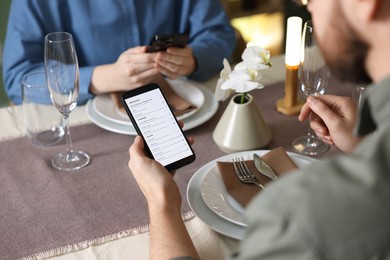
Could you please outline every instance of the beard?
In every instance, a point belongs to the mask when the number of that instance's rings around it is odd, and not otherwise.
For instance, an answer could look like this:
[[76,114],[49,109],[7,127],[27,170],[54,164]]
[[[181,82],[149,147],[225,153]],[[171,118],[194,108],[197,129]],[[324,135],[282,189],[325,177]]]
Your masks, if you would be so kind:
[[341,7],[337,6],[333,12],[334,16],[329,20],[331,21],[326,32],[328,42],[317,42],[330,71],[333,76],[344,82],[350,82],[358,84],[369,84],[373,82],[365,67],[365,62],[369,48],[368,44],[363,41],[348,22],[341,10]]

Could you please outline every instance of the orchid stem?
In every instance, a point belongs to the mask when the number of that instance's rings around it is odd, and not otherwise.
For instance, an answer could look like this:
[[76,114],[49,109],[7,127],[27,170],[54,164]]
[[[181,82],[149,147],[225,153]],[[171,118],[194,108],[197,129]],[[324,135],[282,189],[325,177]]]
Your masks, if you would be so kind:
[[245,99],[245,93],[242,93],[241,95],[241,99],[240,104],[243,104]]

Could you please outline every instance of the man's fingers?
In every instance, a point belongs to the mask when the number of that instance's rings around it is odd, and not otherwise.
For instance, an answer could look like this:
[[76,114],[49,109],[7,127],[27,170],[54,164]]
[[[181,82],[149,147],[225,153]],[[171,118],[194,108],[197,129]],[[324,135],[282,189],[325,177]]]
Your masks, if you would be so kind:
[[136,47],[130,48],[125,51],[124,53],[146,53],[147,49],[147,46],[138,46]]
[[193,145],[195,141],[193,137],[192,136],[188,136],[190,137],[187,137],[187,139],[191,146],[192,145]]
[[298,120],[301,121],[301,122],[306,120],[309,116],[311,112],[311,110],[307,103],[305,103],[302,108],[298,117]]
[[[195,144],[194,143],[194,138],[190,136],[188,137],[186,137],[188,141],[190,144],[191,145]],[[179,120],[178,123],[181,128],[185,127],[184,126],[184,122],[181,120]]]
[[311,110],[312,111],[324,121],[326,125],[329,125],[333,120],[337,120],[338,118],[338,116],[324,103],[319,99],[315,97],[311,96],[310,95],[307,99],[307,103]]
[[164,67],[161,66],[157,64],[156,63],[155,67],[160,73],[166,76],[170,79],[172,80],[176,79],[180,77],[180,73],[179,75],[178,72],[173,72],[169,70]]
[[322,134],[323,135],[329,134],[329,131],[327,127],[324,123],[322,119],[314,113],[311,115],[310,126],[314,131]]
[[136,136],[134,141],[129,150],[130,156],[139,156],[144,154],[144,145],[143,140],[141,136]]

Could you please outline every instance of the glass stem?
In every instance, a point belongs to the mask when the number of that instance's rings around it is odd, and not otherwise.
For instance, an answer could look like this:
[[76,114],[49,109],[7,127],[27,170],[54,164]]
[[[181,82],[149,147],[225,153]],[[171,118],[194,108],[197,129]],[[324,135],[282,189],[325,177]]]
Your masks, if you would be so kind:
[[312,112],[310,112],[309,116],[309,120],[308,133],[307,144],[311,144],[314,136],[314,133],[312,129],[311,128],[310,124],[311,120]]
[[72,144],[70,132],[69,115],[65,115],[64,117],[65,129],[66,145],[66,149],[67,159],[69,159],[68,157],[71,152],[73,151],[72,148]]

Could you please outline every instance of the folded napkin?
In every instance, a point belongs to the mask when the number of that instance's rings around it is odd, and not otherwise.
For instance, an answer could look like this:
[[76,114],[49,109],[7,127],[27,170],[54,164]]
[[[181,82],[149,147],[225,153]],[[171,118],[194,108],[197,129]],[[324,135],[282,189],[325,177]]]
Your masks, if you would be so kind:
[[[166,98],[168,103],[173,111],[174,115],[177,117],[187,113],[197,108],[196,107],[188,101],[186,100],[176,93],[165,79],[161,77],[161,78],[156,79],[156,82],[160,87],[163,93]],[[115,106],[121,111],[125,113],[126,113],[125,110],[122,105],[121,100],[121,96],[124,92],[114,92],[110,94]]]
[[[245,207],[249,202],[257,193],[262,191],[254,184],[245,184],[239,181],[235,173],[233,163],[231,162],[217,162],[217,166],[224,183],[229,194],[238,201],[241,205]],[[273,170],[278,177],[292,170],[297,169],[296,165],[281,146],[263,155],[262,158]],[[266,187],[266,184],[273,180],[264,175],[259,173],[255,167],[253,160],[247,160],[246,162],[248,167],[255,175],[257,179],[262,185]]]

